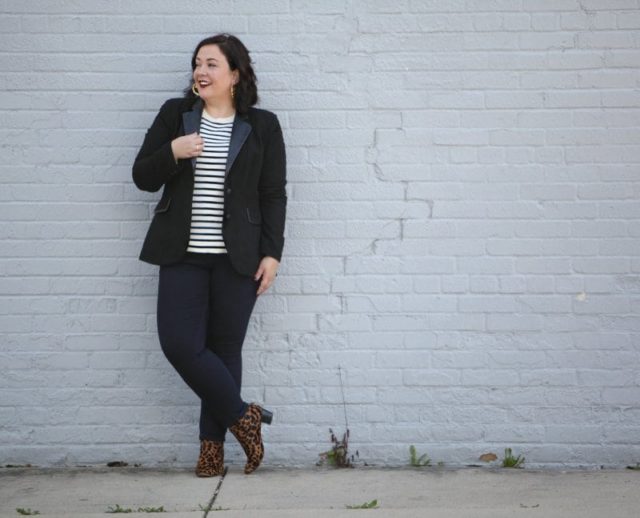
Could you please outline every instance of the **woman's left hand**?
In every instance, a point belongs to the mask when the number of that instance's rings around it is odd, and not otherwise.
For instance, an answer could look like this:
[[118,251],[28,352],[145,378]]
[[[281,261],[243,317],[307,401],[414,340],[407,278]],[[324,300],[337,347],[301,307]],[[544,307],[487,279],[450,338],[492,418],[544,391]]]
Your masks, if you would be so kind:
[[257,293],[257,295],[260,295],[266,291],[272,284],[276,276],[279,265],[279,261],[272,257],[266,256],[261,261],[258,269],[254,277],[255,281],[261,280]]

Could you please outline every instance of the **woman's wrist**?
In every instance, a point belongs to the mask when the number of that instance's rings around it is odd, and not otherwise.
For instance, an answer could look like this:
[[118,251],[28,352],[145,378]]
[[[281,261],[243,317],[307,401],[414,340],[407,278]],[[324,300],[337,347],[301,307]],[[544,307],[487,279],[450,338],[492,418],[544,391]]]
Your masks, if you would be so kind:
[[173,157],[176,164],[178,163],[178,158],[176,155],[175,144],[176,140],[175,139],[171,141],[171,148]]

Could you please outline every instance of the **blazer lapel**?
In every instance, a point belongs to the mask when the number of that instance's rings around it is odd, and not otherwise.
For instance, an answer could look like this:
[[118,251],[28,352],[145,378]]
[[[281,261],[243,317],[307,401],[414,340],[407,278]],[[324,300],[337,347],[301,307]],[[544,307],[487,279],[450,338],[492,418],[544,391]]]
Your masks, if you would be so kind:
[[247,120],[247,117],[236,114],[234,121],[230,142],[227,162],[225,170],[225,178],[226,178],[245,141],[251,132],[252,128],[250,124]]
[[[199,131],[203,108],[203,102],[199,97],[194,104],[192,110],[182,114],[183,120],[184,134],[188,135]],[[192,169],[195,171],[196,163],[196,157],[191,158]]]

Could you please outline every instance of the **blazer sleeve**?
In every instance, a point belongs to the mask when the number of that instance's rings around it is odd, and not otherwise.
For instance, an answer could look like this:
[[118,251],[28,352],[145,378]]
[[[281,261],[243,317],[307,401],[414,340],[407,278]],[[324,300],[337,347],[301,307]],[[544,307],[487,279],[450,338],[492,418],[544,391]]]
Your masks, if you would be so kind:
[[285,188],[286,184],[286,158],[285,147],[281,127],[275,114],[274,121],[266,143],[262,170],[258,187],[262,219],[260,249],[261,255],[273,257],[280,262],[284,245],[284,233],[287,197]]
[[147,131],[144,141],[135,159],[132,171],[133,181],[139,189],[152,192],[158,191],[170,178],[179,172],[178,163],[175,161],[171,147],[171,141],[175,138],[177,117],[174,103],[169,100],[163,104],[152,125]]

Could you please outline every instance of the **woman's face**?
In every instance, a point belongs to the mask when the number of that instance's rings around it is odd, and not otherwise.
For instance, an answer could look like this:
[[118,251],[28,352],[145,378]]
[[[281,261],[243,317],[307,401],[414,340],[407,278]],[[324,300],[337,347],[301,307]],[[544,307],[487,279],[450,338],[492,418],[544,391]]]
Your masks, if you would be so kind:
[[231,86],[237,83],[239,74],[237,70],[231,71],[228,61],[217,45],[212,44],[202,46],[198,51],[195,60],[195,68],[193,71],[193,79],[197,86],[199,92],[199,96],[206,101],[222,101],[231,99]]

